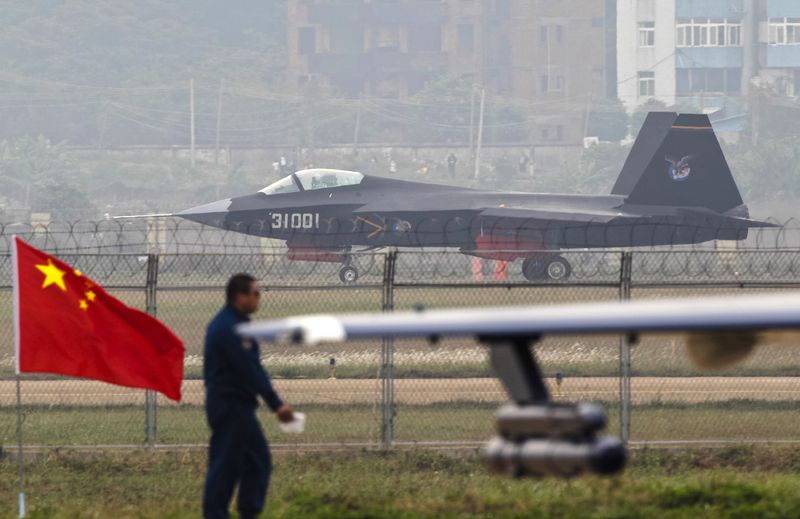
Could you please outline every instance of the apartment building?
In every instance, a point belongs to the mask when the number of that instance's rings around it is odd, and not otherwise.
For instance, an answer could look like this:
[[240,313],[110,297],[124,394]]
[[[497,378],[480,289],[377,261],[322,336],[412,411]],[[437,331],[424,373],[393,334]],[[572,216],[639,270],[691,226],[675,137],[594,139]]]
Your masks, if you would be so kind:
[[549,0],[299,0],[288,3],[288,81],[292,87],[301,87],[313,77],[329,85],[341,95],[403,98],[414,95],[431,80],[446,74],[470,77],[492,95],[526,103],[534,117],[532,133],[535,139],[550,142],[578,142],[582,140],[586,107],[594,100],[616,96],[615,45],[615,0],[568,0],[557,2]]
[[483,2],[456,0],[446,1],[430,0],[389,1],[385,0],[299,0],[288,3],[288,78],[290,85],[301,87],[313,76],[334,88],[339,94],[347,96],[365,95],[402,98],[416,93],[430,80],[445,73],[479,75],[481,64],[479,60],[485,43],[481,25],[481,15],[485,9]]
[[759,69],[757,83],[767,86],[777,93],[788,96],[800,96],[800,0],[763,0],[755,2],[758,32],[757,49]]
[[765,86],[782,95],[794,96],[800,93],[800,0],[619,0],[617,15],[617,75],[619,98],[631,109],[653,98],[670,105],[677,104],[709,110],[725,107],[739,111],[752,85]]
[[619,97],[630,109],[650,99],[656,99],[669,105],[682,104],[704,108],[720,107],[731,99],[740,98],[746,93],[755,62],[752,26],[753,11],[745,9],[746,0],[619,0],[617,16],[617,68]]

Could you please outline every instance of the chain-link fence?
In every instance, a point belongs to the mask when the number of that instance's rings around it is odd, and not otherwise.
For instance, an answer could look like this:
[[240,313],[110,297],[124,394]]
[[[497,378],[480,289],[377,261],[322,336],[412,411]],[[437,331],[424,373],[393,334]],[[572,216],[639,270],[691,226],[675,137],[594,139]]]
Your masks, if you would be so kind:
[[[750,293],[800,288],[800,251],[757,251],[577,252],[564,254],[574,268],[568,281],[531,283],[522,276],[518,265],[479,260],[448,252],[400,252],[355,255],[353,261],[361,273],[357,284],[343,285],[336,264],[290,262],[281,254],[120,254],[62,255],[63,259],[80,269],[125,302],[154,314],[182,338],[186,346],[184,400],[178,404],[142,391],[97,382],[29,374],[22,381],[26,445],[36,446],[203,445],[209,437],[203,410],[202,349],[205,326],[223,303],[223,287],[231,274],[242,271],[253,273],[267,290],[258,318],[275,318],[299,314],[403,310],[425,308],[556,304],[566,302]],[[471,340],[395,341],[389,339],[307,347],[264,344],[263,359],[284,399],[309,415],[306,433],[299,435],[283,435],[265,409],[262,423],[274,445],[314,447],[477,444],[492,436],[494,409],[507,397],[490,371],[486,349]],[[693,368],[678,337],[645,337],[635,346],[618,337],[562,337],[545,339],[535,349],[555,399],[600,401],[607,406],[611,431],[634,443],[698,443],[800,441],[800,422],[797,417],[800,389],[800,348],[767,344],[744,363],[711,375]],[[0,286],[0,443],[14,442],[15,400],[11,287]],[[10,258],[0,255],[0,279],[11,280]]]

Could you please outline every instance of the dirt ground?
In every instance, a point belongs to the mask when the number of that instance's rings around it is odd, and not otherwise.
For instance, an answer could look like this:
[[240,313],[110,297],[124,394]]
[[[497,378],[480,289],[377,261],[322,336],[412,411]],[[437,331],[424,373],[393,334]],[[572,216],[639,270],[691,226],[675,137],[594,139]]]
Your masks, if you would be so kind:
[[[734,400],[792,401],[800,400],[800,378],[790,377],[699,377],[695,378],[637,377],[631,379],[632,403],[667,402],[695,403]],[[128,405],[144,403],[144,391],[122,388],[99,382],[80,380],[61,380],[33,381],[22,381],[22,400],[24,405],[78,406],[93,405]],[[397,403],[422,405],[462,401],[473,402],[499,402],[507,399],[498,380],[490,378],[466,379],[398,379],[393,383]],[[380,401],[381,381],[373,379],[293,379],[289,380],[275,380],[274,384],[285,401],[295,404],[360,404]],[[547,382],[555,398],[566,400],[593,400],[612,401],[619,398],[619,379],[611,377],[591,378],[565,378],[559,389],[552,378]],[[202,380],[188,380],[183,383],[183,404],[196,405],[203,403],[204,392]],[[14,380],[0,381],[0,406],[13,406],[16,402],[16,389]],[[158,397],[161,404],[171,402],[163,397]]]

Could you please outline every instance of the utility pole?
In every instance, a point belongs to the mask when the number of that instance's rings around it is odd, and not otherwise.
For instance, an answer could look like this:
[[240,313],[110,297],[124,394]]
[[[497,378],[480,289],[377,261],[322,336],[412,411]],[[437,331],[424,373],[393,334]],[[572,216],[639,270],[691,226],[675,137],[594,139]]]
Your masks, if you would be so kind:
[[470,159],[473,163],[474,168],[474,158],[475,160],[474,151],[474,127],[475,105],[475,86],[473,83],[471,86],[470,111],[469,143]]
[[222,102],[222,98],[224,86],[224,79],[221,79],[218,97],[217,117],[216,122],[215,152],[215,165],[217,165],[219,160],[220,137],[221,127]]
[[190,81],[190,153],[191,167],[194,168],[195,166],[195,115],[194,92],[194,82],[193,77]]
[[590,119],[591,115],[593,97],[591,92],[588,98],[588,102],[585,110],[584,129],[583,127],[584,144],[585,146],[585,140],[588,136]]
[[315,133],[314,120],[316,97],[318,94],[316,80],[312,78],[305,84],[305,100],[303,108],[304,126],[304,145],[310,150],[315,149]]
[[481,155],[483,140],[484,113],[485,107],[485,89],[481,89],[481,96],[479,116],[479,121],[477,142],[476,146],[474,178],[477,179],[479,178],[481,162]]
[[353,141],[353,149],[356,150],[359,144],[360,130],[362,111],[362,99],[360,95],[357,104],[357,110],[356,115],[354,132]]

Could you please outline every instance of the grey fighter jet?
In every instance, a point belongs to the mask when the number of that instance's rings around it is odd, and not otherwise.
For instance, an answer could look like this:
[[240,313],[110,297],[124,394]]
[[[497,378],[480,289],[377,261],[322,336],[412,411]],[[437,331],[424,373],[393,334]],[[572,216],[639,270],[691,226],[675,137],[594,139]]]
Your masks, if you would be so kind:
[[716,239],[743,240],[751,227],[766,227],[772,224],[751,220],[706,114],[649,113],[610,195],[539,194],[480,190],[368,176],[358,172],[315,168],[294,173],[254,194],[223,200],[185,210],[173,215],[212,226],[286,241],[290,260],[341,262],[340,278],[344,282],[354,282],[359,275],[349,258],[355,248],[412,247],[453,247],[468,255],[504,261],[522,260],[522,272],[528,280],[557,280],[569,278],[572,266],[557,251],[569,249],[652,246],[700,243]]

